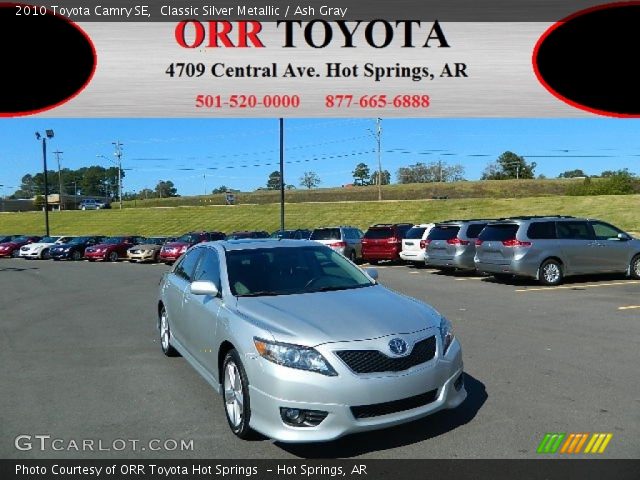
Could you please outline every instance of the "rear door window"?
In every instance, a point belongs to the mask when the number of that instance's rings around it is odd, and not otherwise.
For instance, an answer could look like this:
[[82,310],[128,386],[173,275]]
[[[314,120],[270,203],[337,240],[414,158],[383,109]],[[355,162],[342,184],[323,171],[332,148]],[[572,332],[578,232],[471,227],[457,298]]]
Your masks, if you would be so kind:
[[563,239],[586,240],[592,240],[593,236],[588,224],[586,221],[569,221],[565,222],[557,222],[557,228],[558,238]]
[[549,221],[547,222],[535,222],[530,225],[528,229],[527,234],[528,238],[533,239],[556,239],[556,222]]
[[483,241],[503,241],[512,239],[516,238],[516,234],[518,230],[519,226],[516,224],[489,224],[483,229],[478,238]]
[[435,226],[429,233],[427,238],[430,240],[448,240],[456,237],[461,227],[452,225],[450,226]]

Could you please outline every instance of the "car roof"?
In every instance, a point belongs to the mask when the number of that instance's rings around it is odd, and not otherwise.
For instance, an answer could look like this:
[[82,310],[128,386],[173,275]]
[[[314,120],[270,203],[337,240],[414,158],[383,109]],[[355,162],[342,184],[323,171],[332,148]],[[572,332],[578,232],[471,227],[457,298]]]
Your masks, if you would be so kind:
[[259,239],[253,238],[248,239],[226,240],[211,242],[204,242],[199,245],[209,246],[219,245],[228,251],[235,251],[252,249],[265,248],[293,247],[310,246],[317,247],[321,245],[318,242],[307,240],[280,239],[270,238],[261,238]]

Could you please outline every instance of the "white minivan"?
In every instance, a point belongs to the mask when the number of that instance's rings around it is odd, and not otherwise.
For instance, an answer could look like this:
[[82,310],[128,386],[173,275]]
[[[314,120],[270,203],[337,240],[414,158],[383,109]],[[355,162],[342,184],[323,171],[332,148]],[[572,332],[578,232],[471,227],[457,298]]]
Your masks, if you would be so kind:
[[425,246],[423,240],[425,240],[431,230],[436,225],[433,223],[414,225],[406,234],[406,235],[402,240],[402,249],[400,253],[400,257],[403,261],[408,262],[422,264],[424,261]]

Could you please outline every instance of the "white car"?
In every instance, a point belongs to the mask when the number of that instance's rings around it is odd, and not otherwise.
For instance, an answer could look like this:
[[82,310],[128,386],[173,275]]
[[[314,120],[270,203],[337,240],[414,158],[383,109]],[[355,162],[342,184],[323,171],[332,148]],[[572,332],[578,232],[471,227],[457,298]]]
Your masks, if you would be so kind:
[[19,256],[20,258],[35,259],[44,259],[49,258],[49,250],[52,246],[66,243],[75,237],[67,236],[51,236],[42,238],[39,242],[25,245],[20,248]]
[[403,261],[421,264],[424,262],[425,245],[424,242],[431,230],[435,225],[433,222],[428,224],[422,224],[414,225],[406,234],[405,238],[402,239],[402,248],[400,253],[400,257]]

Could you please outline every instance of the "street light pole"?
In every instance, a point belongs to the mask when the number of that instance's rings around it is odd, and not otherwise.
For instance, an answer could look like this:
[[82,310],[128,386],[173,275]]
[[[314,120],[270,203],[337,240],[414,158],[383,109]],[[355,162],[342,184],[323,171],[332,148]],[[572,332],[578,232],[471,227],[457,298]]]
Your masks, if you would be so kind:
[[38,132],[35,133],[37,141],[38,140],[42,139],[43,164],[44,174],[44,188],[45,220],[45,224],[46,236],[50,235],[49,221],[48,208],[48,179],[47,170],[46,147],[46,139],[49,138],[50,139],[54,137],[54,130],[45,130],[45,135],[43,136]]
[[378,200],[381,201],[382,199],[382,178],[381,155],[381,119],[377,117],[376,122],[377,156],[378,164],[378,176],[377,180],[378,188]]

